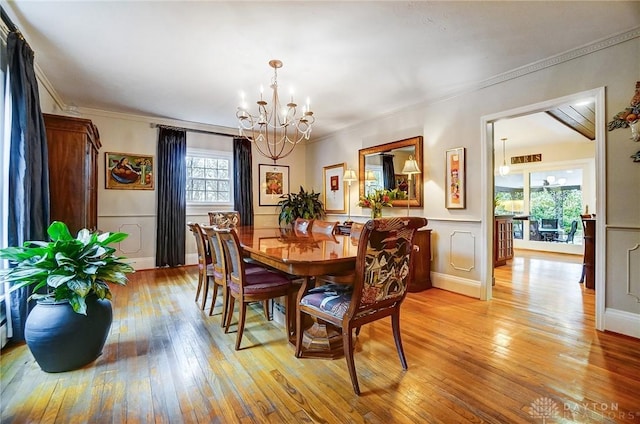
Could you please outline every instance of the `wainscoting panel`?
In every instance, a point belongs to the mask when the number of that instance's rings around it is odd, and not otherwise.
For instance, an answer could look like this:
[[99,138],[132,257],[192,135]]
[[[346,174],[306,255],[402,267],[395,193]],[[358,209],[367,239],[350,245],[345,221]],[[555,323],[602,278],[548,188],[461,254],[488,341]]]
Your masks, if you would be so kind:
[[154,215],[132,216],[99,216],[98,223],[98,228],[103,231],[116,232],[123,232],[129,234],[128,238],[120,242],[117,247],[118,253],[128,258],[132,266],[137,270],[150,269],[155,267],[155,255],[156,219]]
[[456,270],[469,272],[475,268],[475,236],[469,231],[464,231],[454,230],[449,237],[449,264]]
[[[616,227],[607,229],[607,238],[606,242],[608,246],[616,246],[616,250],[621,254],[608,256],[605,281],[606,291],[605,301],[607,310],[615,304],[615,309],[640,315],[640,229],[636,227]],[[600,239],[595,242],[600,243]]]

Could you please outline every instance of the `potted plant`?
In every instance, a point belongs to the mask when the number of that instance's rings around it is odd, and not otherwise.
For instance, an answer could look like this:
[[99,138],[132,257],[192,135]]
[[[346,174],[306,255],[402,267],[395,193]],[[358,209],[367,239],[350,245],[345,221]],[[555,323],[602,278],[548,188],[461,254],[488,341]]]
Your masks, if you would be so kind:
[[133,267],[114,254],[116,249],[108,245],[124,240],[128,235],[124,233],[92,233],[86,229],[80,230],[76,238],[72,237],[65,223],[57,221],[49,225],[48,232],[51,241],[26,241],[22,247],[10,247],[0,250],[0,259],[8,259],[14,266],[3,274],[0,279],[13,282],[12,290],[32,285],[34,294],[29,298],[38,300],[36,305],[27,318],[25,325],[25,340],[34,357],[42,369],[47,372],[60,372],[79,368],[96,359],[101,353],[112,322],[111,293],[108,283],[123,285],[127,283],[127,273],[134,272]]
[[320,193],[310,192],[305,191],[301,185],[299,193],[291,193],[281,196],[282,200],[278,204],[280,209],[279,218],[279,224],[292,224],[297,218],[314,219],[324,218],[325,214],[324,206],[319,199]]

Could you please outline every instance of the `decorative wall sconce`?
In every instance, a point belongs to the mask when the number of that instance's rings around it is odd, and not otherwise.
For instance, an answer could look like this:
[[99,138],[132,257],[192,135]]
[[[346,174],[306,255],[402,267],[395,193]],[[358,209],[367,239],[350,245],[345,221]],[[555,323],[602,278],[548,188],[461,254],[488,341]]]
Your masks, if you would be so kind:
[[630,139],[636,142],[640,142],[640,81],[636,82],[635,93],[631,100],[629,107],[615,115],[612,121],[608,123],[608,130],[611,131],[618,128],[625,128],[629,127],[631,131],[631,135]]

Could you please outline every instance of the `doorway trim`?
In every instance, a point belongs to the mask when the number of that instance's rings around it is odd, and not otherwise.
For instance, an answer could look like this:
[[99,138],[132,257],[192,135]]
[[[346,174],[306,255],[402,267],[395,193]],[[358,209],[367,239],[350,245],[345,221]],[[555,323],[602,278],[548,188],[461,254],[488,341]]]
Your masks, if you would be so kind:
[[494,156],[493,123],[501,119],[507,119],[545,111],[555,106],[577,101],[589,97],[595,98],[595,148],[596,196],[597,201],[595,212],[598,218],[596,222],[596,237],[598,241],[596,245],[595,260],[596,271],[595,280],[595,325],[597,330],[604,330],[605,283],[604,278],[606,274],[605,248],[606,244],[605,233],[606,213],[606,145],[605,87],[598,88],[512,109],[481,117],[482,179],[481,207],[482,211],[481,228],[482,239],[486,240],[487,249],[482,249],[480,253],[480,289],[481,299],[489,301],[492,297],[492,284],[494,280],[493,261],[494,247],[492,242],[494,227],[493,223],[494,205],[493,201],[494,171],[495,167]]

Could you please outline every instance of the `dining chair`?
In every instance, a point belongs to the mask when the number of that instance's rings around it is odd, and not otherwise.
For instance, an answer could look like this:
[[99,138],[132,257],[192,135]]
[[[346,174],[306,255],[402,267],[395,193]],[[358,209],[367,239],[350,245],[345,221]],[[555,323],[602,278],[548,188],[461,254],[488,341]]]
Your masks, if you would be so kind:
[[210,225],[214,225],[221,228],[231,228],[242,225],[241,223],[240,214],[238,211],[209,211],[208,213]]
[[[194,237],[196,243],[198,259],[198,285],[197,285],[195,301],[198,302],[199,297],[204,285],[202,304],[202,309],[205,309],[209,285],[209,279],[214,277],[214,273],[211,256],[207,251],[205,243],[205,235],[200,225],[196,223],[188,222],[188,226]],[[215,290],[213,301],[215,304]]]
[[[237,234],[232,229],[214,229],[223,247],[229,279],[227,288],[228,302],[228,310],[225,325],[225,334],[229,330],[236,298],[239,303],[239,311],[238,328],[235,349],[239,351],[243,335],[246,317],[247,304],[253,302],[262,302],[281,297],[286,297],[287,301],[285,312],[285,328],[288,339],[292,334],[293,328],[291,310],[295,307],[294,296],[295,292],[293,283],[286,275],[263,267],[259,271],[256,267],[252,272],[247,272],[247,265],[243,259],[243,252]],[[267,319],[270,320],[268,312],[266,312]]]
[[296,356],[301,358],[304,330],[302,326],[303,314],[338,327],[342,328],[343,348],[354,392],[360,394],[354,359],[353,329],[380,319],[390,316],[396,348],[403,370],[408,368],[402,344],[400,330],[400,307],[405,297],[414,272],[414,257],[418,247],[413,245],[414,236],[417,230],[427,224],[427,219],[419,217],[391,218],[370,220],[365,225],[360,236],[352,291],[336,290],[332,284],[325,290],[320,286],[303,295],[298,304],[296,318]]
[[[207,238],[210,247],[213,269],[213,280],[214,284],[213,291],[213,301],[210,308],[209,316],[213,316],[218,287],[222,289],[222,310],[221,327],[224,327],[228,311],[228,294],[227,290],[228,284],[228,275],[224,250],[222,243],[218,235],[213,226],[206,226],[202,228]],[[254,263],[245,263],[245,273],[261,272],[264,268]],[[265,310],[268,308],[265,302]],[[268,310],[266,316],[268,318]]]
[[313,220],[311,228],[311,234],[317,234],[330,235],[334,234],[336,226],[339,224],[339,221],[332,222],[320,220]]

